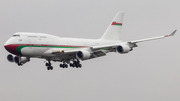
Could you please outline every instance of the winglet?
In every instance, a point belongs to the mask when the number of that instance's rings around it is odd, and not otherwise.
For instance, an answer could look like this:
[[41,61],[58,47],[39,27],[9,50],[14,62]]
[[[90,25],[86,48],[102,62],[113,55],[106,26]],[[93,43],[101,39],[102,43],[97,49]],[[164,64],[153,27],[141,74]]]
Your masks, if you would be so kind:
[[173,31],[170,35],[166,35],[165,37],[174,36],[174,34],[175,34],[177,30]]

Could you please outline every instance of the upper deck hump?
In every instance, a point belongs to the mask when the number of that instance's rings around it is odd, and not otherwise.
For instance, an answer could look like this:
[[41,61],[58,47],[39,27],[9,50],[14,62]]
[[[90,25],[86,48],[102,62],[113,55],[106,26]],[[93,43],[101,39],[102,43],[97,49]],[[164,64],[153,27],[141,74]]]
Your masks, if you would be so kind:
[[12,35],[14,35],[27,36],[31,36],[44,37],[48,37],[46,38],[51,37],[53,37],[56,38],[54,37],[59,38],[61,37],[53,35],[50,34],[42,33],[28,32],[17,32]]

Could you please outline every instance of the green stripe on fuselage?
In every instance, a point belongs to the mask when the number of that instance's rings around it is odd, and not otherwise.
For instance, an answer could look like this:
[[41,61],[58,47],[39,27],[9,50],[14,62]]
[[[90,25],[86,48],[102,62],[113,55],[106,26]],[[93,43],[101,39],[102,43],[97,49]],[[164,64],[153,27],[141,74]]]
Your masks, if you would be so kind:
[[[21,45],[23,46],[18,46],[16,49],[18,52],[19,53],[22,55],[21,50],[22,48],[29,47],[36,47],[49,48],[81,48],[79,47],[72,47],[58,46],[44,46],[30,45]],[[101,49],[104,50],[109,50],[107,49]]]
[[59,46],[42,46],[32,45],[30,46],[24,45],[20,46],[19,46],[15,49],[21,54],[22,54],[21,51],[22,48],[27,47],[36,47],[49,48],[81,48],[79,47],[73,47]]
[[116,24],[114,25],[122,26],[122,24]]

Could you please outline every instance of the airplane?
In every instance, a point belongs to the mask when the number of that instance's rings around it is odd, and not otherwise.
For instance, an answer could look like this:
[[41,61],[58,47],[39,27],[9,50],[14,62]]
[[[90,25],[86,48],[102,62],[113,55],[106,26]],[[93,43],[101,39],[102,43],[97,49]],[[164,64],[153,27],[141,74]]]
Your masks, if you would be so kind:
[[102,37],[98,39],[94,39],[72,38],[64,38],[48,34],[40,33],[20,32],[14,33],[12,37],[5,42],[4,46],[7,51],[11,53],[7,56],[7,60],[11,62],[15,62],[18,66],[21,66],[30,61],[31,58],[37,58],[44,59],[46,60],[45,65],[47,68],[47,70],[53,70],[53,65],[52,67],[51,61],[57,62],[61,62],[60,67],[61,68],[68,68],[68,66],[72,67],[81,68],[82,66],[80,62],[80,61],[92,59],[104,56],[108,53],[113,52],[124,54],[128,53],[134,49],[132,48],[138,47],[137,43],[148,41],[152,40],[161,39],[172,36],[176,33],[177,30],[173,31],[171,34],[162,36],[137,40],[134,41],[124,42],[120,40],[121,28],[122,30],[124,13],[125,12],[119,11],[116,15],[113,20],[110,24]]

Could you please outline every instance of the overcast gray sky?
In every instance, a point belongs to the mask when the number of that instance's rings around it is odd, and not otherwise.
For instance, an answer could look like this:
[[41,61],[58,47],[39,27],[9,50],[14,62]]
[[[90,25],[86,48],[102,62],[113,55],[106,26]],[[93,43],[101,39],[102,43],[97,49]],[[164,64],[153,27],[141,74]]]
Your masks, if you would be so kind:
[[[0,90],[0,100],[3,101],[180,101],[180,41],[179,39],[180,35],[179,31],[180,23],[180,1],[178,0],[0,0],[0,41],[1,47]],[[119,11],[125,11],[125,14],[122,33],[121,36],[123,41],[128,41],[145,38],[169,34],[176,29],[178,30],[175,36],[173,37],[155,41],[140,43],[138,48],[128,54],[111,53],[104,57],[82,62],[84,68],[78,69],[71,68],[65,69],[58,68],[59,63],[53,63],[54,69],[53,71],[48,71],[44,64],[44,60],[37,59],[33,59],[22,67],[18,67],[16,64],[8,62],[6,58],[9,53],[4,49],[3,44],[11,37],[14,32],[40,32],[47,33],[63,37],[100,38],[108,26],[115,15]]]

